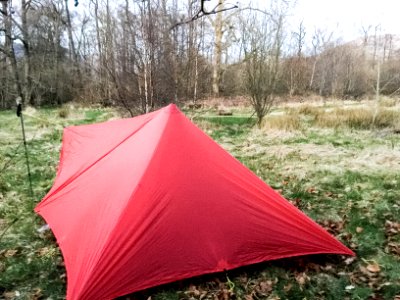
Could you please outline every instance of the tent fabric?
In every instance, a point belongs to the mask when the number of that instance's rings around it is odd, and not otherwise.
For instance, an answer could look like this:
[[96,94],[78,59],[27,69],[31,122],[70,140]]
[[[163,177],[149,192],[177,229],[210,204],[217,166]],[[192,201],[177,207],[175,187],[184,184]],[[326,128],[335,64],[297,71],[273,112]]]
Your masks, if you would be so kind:
[[69,127],[64,130],[60,162],[54,185],[35,209],[49,224],[61,249],[65,262],[67,274],[67,299],[110,299],[140,290],[166,283],[203,274],[221,271],[259,262],[295,256],[324,253],[355,255],[348,249],[270,187],[199,129],[173,104],[152,113],[133,118],[96,124]]

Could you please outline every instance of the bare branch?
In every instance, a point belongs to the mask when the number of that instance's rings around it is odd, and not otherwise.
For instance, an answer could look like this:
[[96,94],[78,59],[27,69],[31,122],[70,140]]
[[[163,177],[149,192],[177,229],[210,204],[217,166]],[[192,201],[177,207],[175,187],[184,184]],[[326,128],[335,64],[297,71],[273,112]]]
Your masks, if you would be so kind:
[[9,51],[8,51],[5,49],[1,47],[0,48],[0,52],[1,52],[8,56],[10,55]]
[[248,10],[258,12],[266,15],[270,17],[273,17],[273,13],[272,15],[270,12],[256,8],[250,7],[244,7],[246,8],[241,8],[240,11],[243,11]]
[[400,91],[400,86],[399,88],[394,91],[394,92],[389,95],[389,97],[392,97],[393,96]]
[[227,11],[238,8],[238,7],[239,6],[235,5],[230,6],[232,7],[220,8],[221,4],[216,5],[212,10],[208,11],[205,10],[204,4],[206,0],[201,0],[201,4],[200,8],[196,14],[191,18],[182,21],[177,23],[170,28],[171,30],[181,25],[187,24],[192,22],[205,16],[210,15],[216,14],[222,12]]

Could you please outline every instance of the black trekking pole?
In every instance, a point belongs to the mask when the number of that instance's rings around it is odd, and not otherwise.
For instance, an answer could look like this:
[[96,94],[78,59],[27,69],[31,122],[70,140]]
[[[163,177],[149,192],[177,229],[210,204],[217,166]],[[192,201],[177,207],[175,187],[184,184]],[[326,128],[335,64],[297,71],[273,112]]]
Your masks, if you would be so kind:
[[30,196],[33,198],[34,194],[33,195],[32,178],[30,168],[29,157],[28,150],[27,146],[26,139],[24,124],[23,116],[22,111],[22,104],[21,100],[22,100],[19,96],[16,101],[17,103],[17,109],[16,113],[17,115],[20,119],[22,131],[23,141],[25,152],[26,163],[28,175],[29,185]]

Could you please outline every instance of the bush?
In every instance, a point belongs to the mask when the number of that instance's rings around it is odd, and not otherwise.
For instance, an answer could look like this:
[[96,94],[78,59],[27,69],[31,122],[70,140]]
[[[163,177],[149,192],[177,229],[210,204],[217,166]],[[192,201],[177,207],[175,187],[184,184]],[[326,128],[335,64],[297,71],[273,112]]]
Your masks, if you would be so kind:
[[61,118],[65,118],[64,119],[68,117],[70,112],[69,108],[68,106],[64,106],[60,108],[58,112],[58,116]]

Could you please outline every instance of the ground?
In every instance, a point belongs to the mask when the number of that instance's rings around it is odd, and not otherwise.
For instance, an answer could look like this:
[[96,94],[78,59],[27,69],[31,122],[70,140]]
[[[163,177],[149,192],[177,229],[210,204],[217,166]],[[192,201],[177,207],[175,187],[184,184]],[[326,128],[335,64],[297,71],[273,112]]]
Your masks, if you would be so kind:
[[[160,287],[128,296],[132,299],[270,299],[400,299],[400,106],[394,101],[386,99],[377,106],[374,102],[336,102],[288,103],[277,106],[260,127],[255,126],[250,108],[239,106],[224,107],[232,112],[232,116],[218,116],[219,107],[204,106],[196,110],[184,109],[185,113],[201,128],[223,147],[291,202],[324,227],[357,254],[356,258],[323,255],[282,260],[245,267],[222,274],[207,275]],[[31,211],[52,185],[58,161],[63,126],[97,122],[121,117],[119,113],[111,109],[74,107],[69,105],[58,109],[26,109],[24,113],[33,184],[33,198],[30,194],[19,120],[12,111],[0,112],[0,299],[63,299],[65,294],[65,270],[61,256],[51,232],[40,233],[36,230],[45,223]]]

